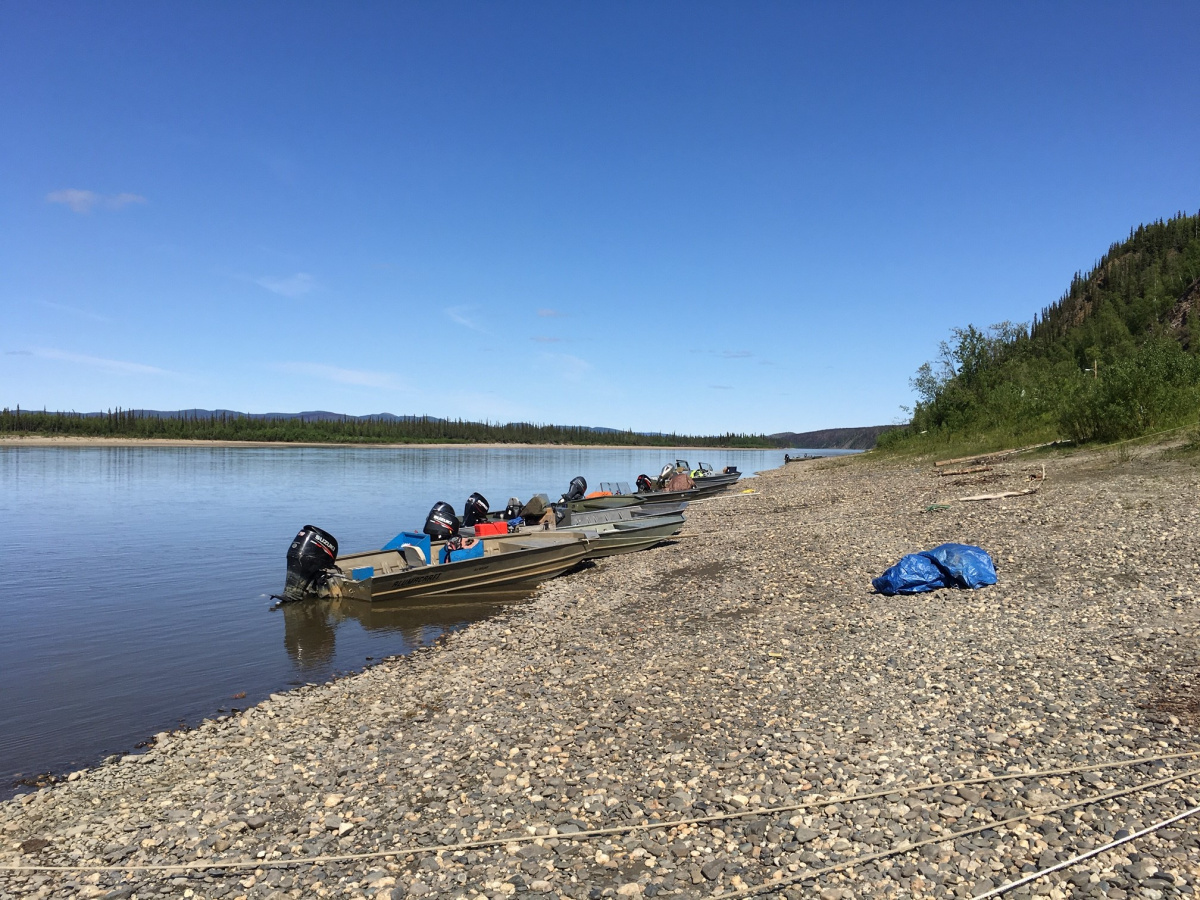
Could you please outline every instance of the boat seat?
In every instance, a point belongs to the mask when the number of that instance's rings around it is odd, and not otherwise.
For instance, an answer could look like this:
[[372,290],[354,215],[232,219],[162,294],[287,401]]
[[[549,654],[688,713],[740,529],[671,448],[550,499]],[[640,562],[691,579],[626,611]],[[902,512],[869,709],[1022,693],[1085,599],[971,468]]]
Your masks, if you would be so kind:
[[413,568],[426,566],[429,562],[425,558],[421,549],[410,544],[405,544],[398,549],[408,567]]

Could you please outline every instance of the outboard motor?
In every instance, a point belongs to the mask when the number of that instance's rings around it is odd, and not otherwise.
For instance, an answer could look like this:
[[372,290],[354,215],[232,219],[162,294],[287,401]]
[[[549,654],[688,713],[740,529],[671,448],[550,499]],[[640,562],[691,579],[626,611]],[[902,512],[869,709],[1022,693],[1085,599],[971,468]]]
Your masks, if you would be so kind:
[[675,468],[670,465],[664,465],[661,471],[658,479],[661,484],[665,484],[675,472]]
[[477,492],[473,492],[468,498],[464,506],[463,527],[471,527],[485,520],[490,508],[487,499]]
[[577,476],[570,481],[568,492],[563,497],[563,501],[568,502],[580,500],[584,498],[587,490],[587,483],[583,476]]
[[511,520],[520,517],[523,505],[518,497],[510,498],[503,514],[504,519]]
[[305,525],[296,536],[287,552],[287,571],[284,595],[287,599],[299,599],[311,590],[317,589],[324,584],[330,572],[335,570],[339,543],[332,535],[312,525]]
[[645,493],[652,492],[654,487],[652,482],[646,474],[640,474],[636,480],[636,485],[638,492]]
[[439,501],[431,508],[422,531],[436,541],[446,541],[458,535],[460,526],[459,522],[451,505],[443,501]]

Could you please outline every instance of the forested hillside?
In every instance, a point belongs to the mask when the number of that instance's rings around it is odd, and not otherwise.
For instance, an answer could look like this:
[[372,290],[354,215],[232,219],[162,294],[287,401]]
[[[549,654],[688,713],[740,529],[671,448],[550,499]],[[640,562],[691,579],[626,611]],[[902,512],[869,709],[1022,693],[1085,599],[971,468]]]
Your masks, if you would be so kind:
[[0,434],[62,436],[331,443],[534,443],[621,446],[707,446],[737,448],[767,448],[775,445],[763,435],[728,434],[709,436],[652,434],[575,426],[538,425],[526,423],[483,423],[418,416],[330,417],[334,414],[322,413],[248,415],[226,411],[184,411],[170,413],[148,410],[115,410],[100,414],[86,414],[22,410],[18,408],[0,410]]
[[897,427],[892,425],[836,428],[797,433],[789,431],[768,435],[778,446],[811,449],[844,449],[867,450],[875,447],[879,434]]
[[982,330],[972,325],[954,329],[949,340],[942,342],[938,359],[922,365],[911,382],[919,397],[909,427],[881,436],[880,447],[933,447],[940,443],[994,444],[1061,437],[1077,441],[1116,440],[1194,422],[1200,414],[1200,215],[1182,215],[1136,228],[1125,241],[1113,245],[1090,272],[1076,275],[1064,295],[1034,318],[1031,325],[1004,322]]

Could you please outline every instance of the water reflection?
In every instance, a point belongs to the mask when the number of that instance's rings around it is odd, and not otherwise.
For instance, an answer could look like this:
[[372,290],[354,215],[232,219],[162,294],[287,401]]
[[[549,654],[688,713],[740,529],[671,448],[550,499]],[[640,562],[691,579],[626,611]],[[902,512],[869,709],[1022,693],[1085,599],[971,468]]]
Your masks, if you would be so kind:
[[438,637],[494,615],[504,608],[528,599],[532,591],[521,591],[475,595],[457,595],[447,602],[421,607],[413,607],[410,601],[368,603],[350,600],[309,600],[283,604],[285,650],[301,672],[310,673],[327,671],[335,657],[336,637],[339,629],[352,623],[364,631],[388,633],[392,638],[388,644],[388,655],[407,654],[417,647],[430,644]]
[[285,622],[284,643],[286,652],[302,672],[328,668],[333,660],[336,642],[336,631],[334,623],[330,619],[330,610],[327,603],[319,601],[285,604],[281,609]]

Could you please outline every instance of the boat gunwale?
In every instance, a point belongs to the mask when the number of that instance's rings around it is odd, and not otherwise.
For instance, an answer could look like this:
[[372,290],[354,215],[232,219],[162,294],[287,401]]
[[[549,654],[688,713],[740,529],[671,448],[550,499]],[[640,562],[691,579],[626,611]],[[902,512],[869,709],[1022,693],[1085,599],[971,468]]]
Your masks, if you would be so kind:
[[[352,561],[366,563],[385,554],[404,559],[398,550],[363,551],[338,557],[337,566],[347,587],[338,590],[341,598],[371,603],[402,600],[410,598],[444,596],[460,593],[475,594],[506,591],[520,585],[535,584],[566,571],[586,558],[589,545],[586,536],[578,532],[546,532],[558,540],[539,537],[529,541],[530,535],[499,535],[495,537],[519,545],[519,549],[488,553],[485,545],[485,556],[443,563],[439,562],[373,575],[362,581],[354,580],[350,571],[354,566],[345,564]],[[495,565],[500,559],[505,561],[503,568],[481,581],[480,567]],[[370,596],[358,596],[353,586],[369,583]],[[431,544],[431,554],[439,553],[445,542]],[[441,581],[448,571],[452,573],[446,581]]]

